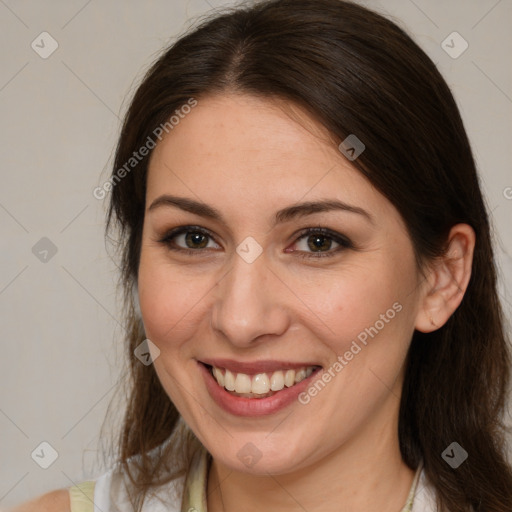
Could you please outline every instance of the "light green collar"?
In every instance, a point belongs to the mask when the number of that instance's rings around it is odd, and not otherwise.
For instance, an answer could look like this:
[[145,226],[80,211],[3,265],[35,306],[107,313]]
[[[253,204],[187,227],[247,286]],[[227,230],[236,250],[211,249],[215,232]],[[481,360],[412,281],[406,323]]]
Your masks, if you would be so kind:
[[[184,489],[181,512],[207,512],[207,486],[208,472],[211,462],[211,458],[208,452],[202,446],[195,454],[191,461],[191,465],[184,483]],[[418,466],[406,503],[400,512],[411,512],[417,487],[423,465],[422,461]]]

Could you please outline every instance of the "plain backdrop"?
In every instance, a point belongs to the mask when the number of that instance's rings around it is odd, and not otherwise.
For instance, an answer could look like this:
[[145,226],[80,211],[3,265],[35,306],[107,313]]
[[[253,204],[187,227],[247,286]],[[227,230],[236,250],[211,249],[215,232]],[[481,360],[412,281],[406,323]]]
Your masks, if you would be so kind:
[[[99,431],[119,377],[122,342],[119,302],[115,290],[117,270],[106,249],[103,230],[106,202],[94,198],[92,191],[107,178],[122,117],[135,86],[163,47],[185,31],[197,16],[227,4],[219,0],[68,0],[64,1],[0,0],[0,121],[1,125],[0,238],[1,383],[0,396],[0,508],[8,507],[49,490],[69,486],[103,472],[99,447]],[[454,92],[472,142],[496,233],[496,252],[501,271],[500,288],[507,318],[511,312],[512,268],[512,235],[510,227],[512,208],[512,69],[509,58],[512,53],[512,3],[507,0],[366,0],[363,4],[387,14],[407,30],[439,67]],[[50,461],[53,453],[57,457],[46,470],[41,465]]]

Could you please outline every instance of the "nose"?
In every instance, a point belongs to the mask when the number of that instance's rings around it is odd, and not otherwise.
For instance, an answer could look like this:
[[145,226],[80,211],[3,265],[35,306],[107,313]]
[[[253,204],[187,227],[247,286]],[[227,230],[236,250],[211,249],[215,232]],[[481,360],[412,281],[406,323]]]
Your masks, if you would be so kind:
[[217,292],[212,309],[212,325],[213,329],[223,334],[231,344],[241,348],[255,345],[272,335],[282,335],[290,325],[290,311],[286,303],[286,296],[290,294],[278,277],[276,271],[269,268],[264,253],[251,263],[247,263],[238,254],[234,254],[232,266],[216,288]]

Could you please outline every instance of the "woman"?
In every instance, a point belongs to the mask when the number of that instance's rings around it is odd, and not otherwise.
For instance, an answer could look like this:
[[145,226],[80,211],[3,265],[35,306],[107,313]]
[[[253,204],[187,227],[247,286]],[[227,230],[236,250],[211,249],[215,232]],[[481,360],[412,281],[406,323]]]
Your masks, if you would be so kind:
[[498,297],[489,223],[466,133],[449,88],[425,53],[396,25],[361,6],[338,0],[271,0],[215,17],[174,44],[152,67],[134,96],[121,133],[111,180],[105,190],[111,193],[109,228],[119,227],[127,308],[127,345],[132,385],[119,442],[118,465],[95,481],[56,494],[52,510],[74,510],[114,510],[161,511],[303,510],[312,511],[512,511],[512,471],[507,459],[502,418],[511,364]]

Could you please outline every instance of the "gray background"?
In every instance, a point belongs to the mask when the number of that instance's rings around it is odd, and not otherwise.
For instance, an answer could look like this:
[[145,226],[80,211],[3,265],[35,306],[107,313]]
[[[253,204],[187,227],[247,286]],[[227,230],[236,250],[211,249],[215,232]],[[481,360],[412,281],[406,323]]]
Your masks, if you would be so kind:
[[[70,485],[103,472],[98,450],[99,431],[119,377],[119,361],[122,353],[119,303],[115,293],[116,266],[111,262],[103,240],[103,221],[106,202],[95,199],[91,192],[107,178],[121,118],[127,106],[127,99],[142,75],[164,45],[183,33],[196,16],[227,3],[219,0],[155,0],[149,1],[93,0],[41,1],[0,0],[0,114],[2,149],[0,201],[0,301],[2,342],[0,408],[0,507],[7,507],[49,490]],[[498,260],[502,271],[500,286],[508,319],[511,312],[512,270],[512,236],[510,225],[512,206],[511,140],[512,116],[512,69],[509,58],[512,53],[512,3],[508,0],[386,0],[369,0],[363,3],[387,14],[408,30],[436,63],[451,86],[461,110],[474,150],[496,231]],[[440,44],[455,30],[470,44],[467,50],[456,59],[448,55]],[[58,457],[48,469],[42,469],[30,455],[45,440],[58,452]],[[40,53],[51,48],[48,36],[37,37],[45,30],[58,42],[58,49],[45,60],[30,46],[34,40]],[[39,242],[45,236],[58,251],[53,255],[47,241]],[[461,48],[460,41],[454,40],[452,52]]]

